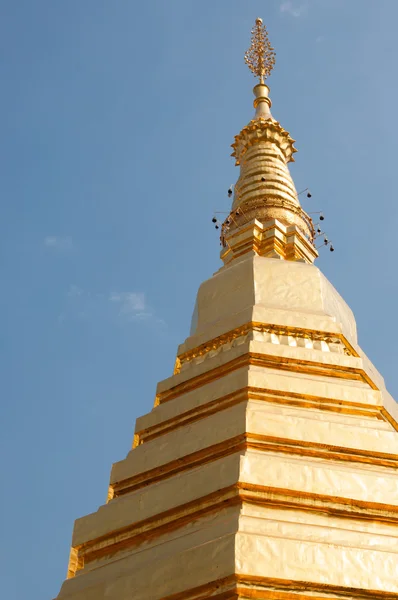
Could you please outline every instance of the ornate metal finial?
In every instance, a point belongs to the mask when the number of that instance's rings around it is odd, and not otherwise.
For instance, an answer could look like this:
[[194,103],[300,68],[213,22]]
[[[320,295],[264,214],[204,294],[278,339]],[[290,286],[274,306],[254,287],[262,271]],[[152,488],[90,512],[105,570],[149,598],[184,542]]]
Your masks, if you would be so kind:
[[257,18],[254,26],[251,32],[252,35],[250,48],[245,52],[245,62],[256,77],[259,77],[260,83],[263,84],[265,79],[270,75],[275,63],[275,54],[274,49],[269,42],[268,33],[261,18]]

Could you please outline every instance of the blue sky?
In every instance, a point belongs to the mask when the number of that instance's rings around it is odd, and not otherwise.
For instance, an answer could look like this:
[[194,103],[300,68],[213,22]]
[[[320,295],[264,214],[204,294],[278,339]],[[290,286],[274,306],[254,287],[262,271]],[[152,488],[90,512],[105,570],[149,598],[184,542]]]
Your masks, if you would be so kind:
[[0,428],[2,488],[0,503],[2,540],[0,555],[2,590],[8,600],[55,598],[65,577],[74,518],[94,511],[105,501],[111,464],[127,455],[132,440],[135,417],[151,410],[157,381],[171,375],[177,346],[187,335],[197,287],[220,266],[218,239],[210,221],[214,210],[228,210],[227,188],[239,175],[229,155],[233,136],[251,119],[253,78],[242,61],[255,17],[262,15],[277,53],[277,65],[269,81],[275,116],[297,141],[298,154],[291,170],[298,190],[310,187],[314,197],[304,205],[308,211],[325,211],[325,225],[337,251],[323,252],[317,264],[355,311],[361,345],[385,377],[391,393],[398,397],[396,304],[397,296],[396,99],[398,94],[396,26],[398,11],[397,0],[224,0],[195,2],[191,0],[67,0],[0,0],[0,64],[1,232],[2,320],[0,340],[2,396]]

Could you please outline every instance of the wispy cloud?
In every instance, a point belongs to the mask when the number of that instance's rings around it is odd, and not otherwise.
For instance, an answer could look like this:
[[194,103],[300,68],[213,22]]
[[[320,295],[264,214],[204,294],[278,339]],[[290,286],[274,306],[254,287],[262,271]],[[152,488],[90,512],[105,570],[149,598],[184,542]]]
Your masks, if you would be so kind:
[[73,241],[71,237],[67,236],[59,237],[61,236],[48,236],[44,238],[44,245],[48,248],[50,248],[61,251],[69,251],[73,249]]
[[152,317],[152,311],[148,308],[145,296],[145,294],[141,292],[114,292],[109,295],[109,300],[113,303],[118,306],[119,315],[131,319],[141,319]]
[[63,323],[68,318],[76,318],[88,320],[94,320],[98,319],[122,322],[147,322],[151,324],[165,325],[164,321],[156,315],[155,311],[148,303],[144,292],[137,291],[132,291],[104,293],[94,293],[83,289],[75,284],[71,284],[67,293],[67,300],[65,308],[58,318],[59,323]]
[[283,0],[280,5],[280,12],[291,16],[297,18],[303,15],[307,11],[308,5],[305,3],[298,3],[293,0]]

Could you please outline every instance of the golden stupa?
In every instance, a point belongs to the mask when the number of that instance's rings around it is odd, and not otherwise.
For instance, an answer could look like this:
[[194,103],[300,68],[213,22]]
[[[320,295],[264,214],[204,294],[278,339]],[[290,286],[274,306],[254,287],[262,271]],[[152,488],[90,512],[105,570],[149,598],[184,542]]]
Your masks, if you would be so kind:
[[133,450],[112,468],[107,504],[75,522],[67,580],[63,583],[58,600],[201,600],[264,599],[283,600],[358,599],[398,599],[398,408],[384,386],[384,381],[358,345],[355,320],[350,308],[313,263],[316,256],[313,221],[302,209],[287,164],[293,160],[293,139],[271,115],[269,90],[264,82],[275,61],[262,20],[257,18],[246,62],[260,81],[254,88],[256,115],[235,138],[232,153],[240,167],[231,212],[221,226],[222,268],[199,287],[190,335],[178,349],[174,375],[158,384],[154,409],[136,422]]

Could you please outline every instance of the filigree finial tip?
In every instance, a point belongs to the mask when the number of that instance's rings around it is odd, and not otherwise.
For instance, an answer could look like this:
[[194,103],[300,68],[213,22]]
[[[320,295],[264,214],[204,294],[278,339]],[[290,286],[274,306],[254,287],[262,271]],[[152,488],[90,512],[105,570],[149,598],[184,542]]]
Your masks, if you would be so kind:
[[245,54],[245,62],[256,77],[259,77],[261,84],[270,75],[275,63],[275,53],[269,41],[267,31],[262,20],[259,16],[255,21],[255,25],[252,31],[251,45]]

